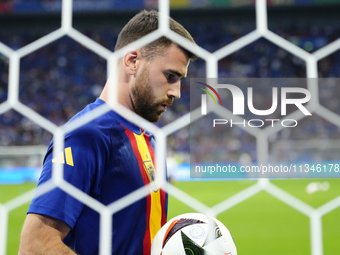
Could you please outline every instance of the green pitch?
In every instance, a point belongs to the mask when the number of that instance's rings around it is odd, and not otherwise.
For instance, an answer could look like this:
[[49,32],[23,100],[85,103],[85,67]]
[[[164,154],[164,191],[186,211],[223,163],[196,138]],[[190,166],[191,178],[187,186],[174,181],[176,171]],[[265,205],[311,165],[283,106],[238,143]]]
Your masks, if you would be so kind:
[[[8,224],[7,247],[7,254],[10,255],[14,254],[18,254],[19,243],[21,230],[25,219],[27,208],[28,210],[29,203],[27,203],[11,211],[10,212],[8,218]],[[18,185],[0,185],[0,203],[3,204],[22,194],[35,188],[36,184],[28,183]]]
[[[262,190],[261,192],[224,212],[217,217],[221,222],[225,224],[232,234],[238,250],[238,254],[255,255],[285,255],[289,254],[306,255],[311,255],[310,240],[310,227],[309,218]],[[340,179],[327,179],[317,180],[313,179],[305,180],[275,180],[271,182],[301,200],[315,208],[316,208],[339,196],[340,196]],[[205,182],[182,182],[176,183],[177,187],[184,191],[203,203],[210,207],[219,203],[250,186],[256,181],[217,181],[213,182],[207,181]],[[331,255],[339,254],[340,248],[339,238],[340,236],[340,207],[322,217],[323,228],[324,250],[324,254]],[[169,202],[169,212],[168,219],[183,213],[194,212],[194,210],[170,195]],[[312,194],[306,194],[306,186],[312,182],[324,182],[327,181],[330,185],[328,191],[318,191]]]
[[[307,255],[311,254],[310,245],[310,227],[308,217],[302,214],[264,191],[263,191],[220,214],[217,218],[223,222],[231,232],[238,248],[238,254],[265,255],[285,255],[290,254]],[[340,179],[324,179],[320,180],[275,180],[271,182],[299,199],[316,208],[339,196],[340,196]],[[213,206],[254,184],[256,181],[207,181],[203,182],[179,182],[174,185],[208,206]],[[340,207],[322,217],[324,246],[324,254],[331,255],[339,255],[340,245],[338,241],[340,236]],[[7,255],[17,254],[18,250],[20,234],[28,204],[28,203],[10,212],[9,217],[8,236]],[[0,185],[0,203],[4,203],[34,188],[37,184],[25,184],[21,185]],[[169,219],[177,215],[190,212],[195,210],[169,195]],[[326,182],[330,184],[328,191],[318,191],[312,194],[306,194],[306,186],[311,182]]]

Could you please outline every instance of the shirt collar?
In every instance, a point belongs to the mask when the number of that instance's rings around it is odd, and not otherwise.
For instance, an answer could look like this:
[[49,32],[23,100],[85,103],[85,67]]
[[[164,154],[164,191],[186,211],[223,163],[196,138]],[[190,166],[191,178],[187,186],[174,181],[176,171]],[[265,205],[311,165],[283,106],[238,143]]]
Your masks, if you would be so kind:
[[[111,111],[109,111],[108,114],[109,114],[113,117],[124,126],[130,130],[138,135],[142,134],[140,133],[142,132],[140,127],[132,123],[123,117],[113,110]],[[98,106],[99,106],[105,103],[107,103],[98,97],[97,100],[93,103]]]

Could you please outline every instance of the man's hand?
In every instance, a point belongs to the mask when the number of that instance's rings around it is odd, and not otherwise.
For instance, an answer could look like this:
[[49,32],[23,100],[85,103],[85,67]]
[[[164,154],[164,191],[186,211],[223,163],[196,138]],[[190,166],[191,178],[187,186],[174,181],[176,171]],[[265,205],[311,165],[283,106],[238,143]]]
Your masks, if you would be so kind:
[[64,255],[69,254],[75,254],[70,248],[65,245],[62,241],[67,235],[71,229],[67,224],[60,220],[50,217],[42,215],[34,214],[28,214],[23,227],[22,231],[19,251],[19,255],[40,254],[48,255],[51,254],[60,254]]

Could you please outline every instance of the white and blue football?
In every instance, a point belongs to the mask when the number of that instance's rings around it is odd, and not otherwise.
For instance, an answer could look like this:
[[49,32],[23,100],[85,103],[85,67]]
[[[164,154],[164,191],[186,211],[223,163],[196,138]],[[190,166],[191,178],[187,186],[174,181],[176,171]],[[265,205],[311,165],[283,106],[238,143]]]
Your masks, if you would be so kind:
[[157,233],[153,241],[151,249],[151,255],[188,255],[186,254],[195,255],[237,255],[237,250],[234,241],[228,229],[217,219],[198,213],[189,213],[177,216],[168,221]]

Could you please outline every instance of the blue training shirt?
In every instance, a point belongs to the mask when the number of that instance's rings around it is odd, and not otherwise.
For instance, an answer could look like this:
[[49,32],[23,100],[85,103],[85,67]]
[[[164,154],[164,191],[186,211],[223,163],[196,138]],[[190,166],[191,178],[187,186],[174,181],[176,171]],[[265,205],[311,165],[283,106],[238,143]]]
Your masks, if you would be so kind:
[[[51,178],[52,166],[54,162],[61,162],[64,166],[64,179],[68,182],[104,205],[108,205],[141,187],[149,183],[153,184],[154,168],[154,137],[137,126],[131,123],[113,111],[110,111],[66,135],[64,151],[58,153],[58,157],[53,158],[53,140],[48,148],[38,186],[47,181]],[[150,254],[151,243],[157,231],[166,223],[167,205],[168,199],[166,193],[153,185],[149,185],[151,194],[112,215],[112,254]],[[58,188],[56,188],[38,197],[33,199],[27,212],[45,215],[64,221],[72,229],[63,242],[79,254],[98,254],[99,240],[99,222],[100,218],[98,213]],[[105,103],[102,99],[97,99],[94,103],[90,104],[84,109],[71,119],[71,121]]]

